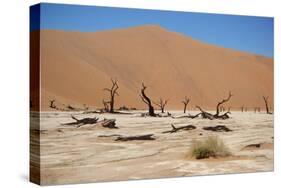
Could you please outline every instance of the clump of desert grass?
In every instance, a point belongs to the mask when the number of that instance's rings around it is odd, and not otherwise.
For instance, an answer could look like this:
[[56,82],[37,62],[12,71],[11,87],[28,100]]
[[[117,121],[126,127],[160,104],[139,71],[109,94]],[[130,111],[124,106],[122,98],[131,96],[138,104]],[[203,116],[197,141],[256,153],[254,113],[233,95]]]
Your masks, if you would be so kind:
[[217,137],[211,136],[213,137],[208,137],[203,140],[197,141],[193,141],[189,156],[190,156],[193,158],[199,159],[212,158],[227,157],[231,155],[228,148],[227,148],[222,140]]

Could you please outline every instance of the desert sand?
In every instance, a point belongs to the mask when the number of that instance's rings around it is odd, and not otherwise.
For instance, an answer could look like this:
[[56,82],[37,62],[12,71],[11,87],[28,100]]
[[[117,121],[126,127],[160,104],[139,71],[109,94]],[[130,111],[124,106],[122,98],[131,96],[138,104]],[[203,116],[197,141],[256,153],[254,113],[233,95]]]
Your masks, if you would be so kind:
[[[228,105],[237,109],[243,106],[250,108],[257,107],[264,107],[262,97],[264,95],[269,97],[269,104],[273,109],[273,59],[257,55],[208,44],[178,33],[170,31],[157,25],[144,25],[135,27],[95,32],[77,32],[57,30],[40,30],[41,102],[41,110],[50,110],[49,101],[55,99],[57,106],[63,107],[69,105],[80,107],[84,104],[95,107],[102,107],[102,100],[109,98],[102,88],[111,86],[110,78],[118,79],[120,87],[119,91],[120,95],[116,101],[116,106],[126,106],[141,109],[145,107],[139,97],[141,83],[144,82],[149,88],[148,93],[156,102],[160,97],[170,99],[168,108],[178,110],[183,108],[181,102],[185,96],[192,98],[188,107],[193,108],[196,104],[213,111],[217,101],[226,96],[230,90],[235,95]],[[33,31],[31,37],[38,38],[38,31]]]
[[[269,112],[273,112],[273,59],[266,57],[208,44],[178,33],[170,31],[157,25],[145,25],[135,27],[95,32],[81,32],[53,30],[32,31],[31,36],[31,67],[31,100],[33,105],[31,115],[31,176],[33,181],[44,185],[155,178],[234,173],[265,171],[273,171],[273,154],[274,138],[273,115],[264,113],[265,106],[262,96],[268,97]],[[220,158],[197,159],[189,157],[192,144],[197,140],[203,140],[213,135],[222,140],[232,154],[228,157]],[[229,100],[223,102],[226,112],[231,106],[231,113],[226,119],[214,115],[209,119],[203,119],[204,113],[196,118],[177,118],[183,115],[183,101],[185,97],[190,98],[187,108],[187,112],[196,115],[195,106],[198,105],[205,110],[214,111],[218,103],[229,95]],[[161,98],[170,100],[165,109],[170,113],[169,117],[155,117],[143,115],[147,108],[140,96],[142,81],[147,87],[145,92],[154,103]],[[109,100],[108,92],[103,89],[111,87],[111,78],[118,81],[118,90],[119,96],[115,97],[115,110],[122,106],[135,107],[122,114],[99,111],[103,106],[102,100]],[[116,129],[88,123],[80,127],[65,124],[81,119],[96,117],[101,121],[105,119],[116,119]],[[123,141],[120,137],[145,135],[153,133],[150,140],[139,140]],[[172,124],[176,127],[191,125],[196,129],[179,131],[172,133],[162,133],[172,129]],[[216,132],[204,129],[208,126],[214,127],[219,125],[225,126],[232,131],[226,132]],[[50,108],[51,100],[55,101],[55,107]],[[261,111],[253,112],[257,106]],[[40,103],[40,116],[37,108]],[[153,104],[158,113],[159,108]],[[241,106],[245,111],[241,113]]]
[[[226,120],[193,119],[181,118],[177,119],[169,117],[141,117],[140,111],[131,111],[132,114],[126,115],[122,114],[83,114],[83,112],[44,112],[40,114],[41,123],[38,131],[38,113],[31,113],[32,118],[31,137],[31,143],[33,147],[40,146],[41,178],[41,184],[45,185],[52,184],[60,184],[137,179],[172,177],[248,172],[269,171],[273,171],[273,115],[262,113],[246,112],[233,112],[230,118]],[[232,154],[232,157],[213,159],[205,159],[197,160],[189,157],[189,151],[193,141],[203,139],[209,136],[216,136],[222,139]],[[104,117],[108,119],[115,118],[118,129],[110,129],[99,126],[91,125],[85,125],[80,127],[61,125],[64,123],[73,122],[72,115],[79,119],[90,117],[98,117],[101,121]],[[152,133],[155,140],[131,141],[114,141],[118,135],[126,136],[139,135]],[[171,129],[172,122],[177,127],[184,125],[193,125],[197,128],[193,130],[185,130],[174,133],[161,133]],[[233,131],[229,132],[214,132],[201,129],[206,126],[215,126],[218,125],[224,125]],[[31,161],[32,167],[39,165],[37,155],[31,155]],[[176,116],[181,116],[182,112],[172,111],[171,113]],[[259,144],[259,147],[253,146],[248,147],[246,146]],[[40,143],[36,138],[40,137]],[[189,112],[194,114],[197,112]]]

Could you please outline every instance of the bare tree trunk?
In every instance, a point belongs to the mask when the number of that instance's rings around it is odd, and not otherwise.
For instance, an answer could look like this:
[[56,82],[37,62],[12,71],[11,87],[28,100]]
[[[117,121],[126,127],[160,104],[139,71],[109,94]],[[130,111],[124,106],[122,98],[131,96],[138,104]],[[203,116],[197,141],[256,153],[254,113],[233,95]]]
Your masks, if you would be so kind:
[[184,105],[184,113],[186,113],[186,109],[188,104],[190,101],[190,99],[185,96],[185,98],[182,102]]
[[161,97],[158,103],[153,102],[154,104],[158,106],[161,110],[162,113],[164,113],[165,106],[166,106],[168,102],[168,98],[167,100],[163,100]]
[[110,88],[104,88],[104,90],[109,92],[110,94],[110,101],[108,102],[109,104],[109,108],[110,106],[109,111],[110,113],[114,113],[114,108],[115,98],[116,94],[118,97],[119,95],[117,91],[119,87],[117,81],[118,80],[115,80],[111,79],[112,85],[112,87]]
[[146,88],[147,88],[144,84],[143,82],[142,85],[141,94],[140,96],[143,102],[147,104],[149,112],[149,116],[156,116],[156,114],[154,112],[154,106],[153,108],[152,103],[149,97],[147,97],[147,95],[145,93]]
[[269,111],[268,102],[268,97],[263,96],[263,99],[265,103],[266,111],[267,114],[273,114]]
[[219,109],[221,105],[229,101],[232,96],[233,96],[231,92],[229,92],[229,94],[228,98],[224,99],[217,104],[216,110],[216,114],[213,116],[218,117],[219,117]]
[[55,100],[50,100],[50,108],[56,109],[56,107],[54,103],[55,103]]
[[228,113],[229,114],[232,112],[228,111],[225,113],[221,115],[219,115],[221,105],[229,101],[232,96],[233,96],[230,91],[229,94],[228,98],[224,99],[220,102],[217,105],[216,110],[216,114],[214,114],[214,115],[203,110],[200,106],[197,106],[195,107],[199,109],[201,113],[199,114],[203,117],[201,118],[211,119],[209,120],[218,119],[228,119],[229,117]]

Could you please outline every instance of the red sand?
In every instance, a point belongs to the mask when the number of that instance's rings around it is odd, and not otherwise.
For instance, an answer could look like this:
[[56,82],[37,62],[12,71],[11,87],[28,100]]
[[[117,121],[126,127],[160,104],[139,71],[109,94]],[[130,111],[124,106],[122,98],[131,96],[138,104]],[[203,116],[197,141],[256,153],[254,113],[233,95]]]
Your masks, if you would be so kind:
[[[41,30],[41,97],[42,101],[41,106],[43,110],[49,110],[49,100],[56,99],[57,105],[68,104],[79,106],[85,104],[89,106],[102,107],[102,99],[108,99],[108,93],[104,92],[103,88],[111,86],[110,78],[116,78],[120,86],[119,92],[120,96],[116,98],[116,107],[124,105],[139,108],[146,108],[139,96],[142,81],[148,86],[147,93],[156,102],[160,97],[170,99],[167,109],[182,109],[184,104],[180,103],[186,95],[192,100],[188,106],[189,109],[195,105],[200,105],[206,109],[214,109],[217,101],[227,96],[229,91],[233,92],[233,97],[226,107],[231,106],[238,109],[242,106],[249,107],[264,107],[262,96],[268,96],[270,105],[273,106],[273,59],[207,44],[175,32],[171,32],[155,25],[146,25],[137,27],[99,32],[77,32],[46,30]],[[35,36],[36,32],[32,32],[31,37]]]

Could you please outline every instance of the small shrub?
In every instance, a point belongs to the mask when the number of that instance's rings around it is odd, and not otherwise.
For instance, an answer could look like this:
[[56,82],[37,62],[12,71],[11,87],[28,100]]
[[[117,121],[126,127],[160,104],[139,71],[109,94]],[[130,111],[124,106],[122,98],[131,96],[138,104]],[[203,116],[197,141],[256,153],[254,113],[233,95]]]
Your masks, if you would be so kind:
[[222,140],[221,140],[217,137],[209,137],[202,141],[194,141],[193,144],[191,148],[191,156],[196,158],[197,159],[201,159],[213,157],[226,157],[230,155],[230,153],[226,146],[224,144]]

